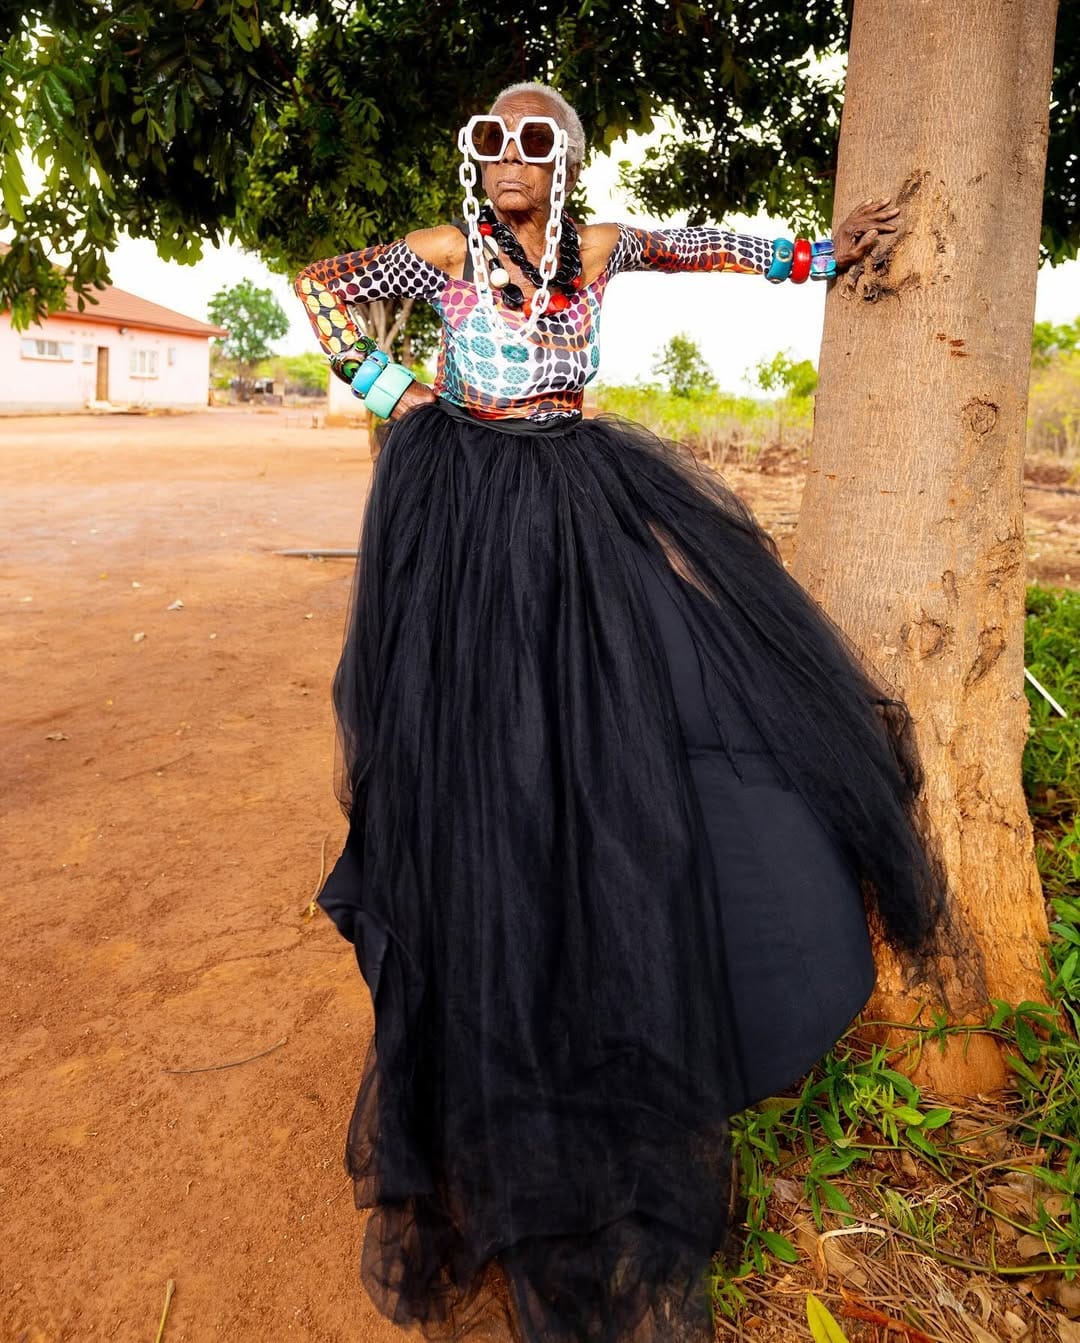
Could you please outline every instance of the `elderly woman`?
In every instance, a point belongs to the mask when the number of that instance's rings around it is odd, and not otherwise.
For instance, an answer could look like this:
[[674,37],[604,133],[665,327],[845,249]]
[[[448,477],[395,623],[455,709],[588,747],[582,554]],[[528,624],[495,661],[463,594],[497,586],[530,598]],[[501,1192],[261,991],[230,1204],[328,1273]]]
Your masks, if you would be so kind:
[[[360,1266],[364,1286],[387,1317],[437,1338],[465,1337],[498,1296],[512,1338],[547,1343],[712,1338],[707,1273],[730,1223],[729,1116],[796,1080],[835,1042],[865,1003],[875,981],[867,918],[913,966],[926,956],[945,894],[937,851],[914,823],[921,773],[906,706],[882,686],[847,638],[786,571],[772,540],[719,475],[698,466],[690,452],[615,417],[581,418],[582,388],[598,369],[597,326],[607,284],[622,271],[734,270],[773,280],[825,277],[863,257],[898,212],[886,200],[866,201],[828,241],[774,242],[710,227],[647,231],[609,223],[576,228],[562,209],[581,167],[585,139],[574,111],[546,86],[514,85],[460,133],[466,220],[309,265],[295,283],[333,367],[388,423],[365,508],[346,637],[334,684],[348,840],[318,900],[354,948],[373,1001],[375,1025],[345,1148],[358,1207],[372,1207]],[[437,378],[427,389],[363,340],[351,306],[396,295],[428,299],[443,321]],[[481,208],[474,189],[478,167],[489,204]]]

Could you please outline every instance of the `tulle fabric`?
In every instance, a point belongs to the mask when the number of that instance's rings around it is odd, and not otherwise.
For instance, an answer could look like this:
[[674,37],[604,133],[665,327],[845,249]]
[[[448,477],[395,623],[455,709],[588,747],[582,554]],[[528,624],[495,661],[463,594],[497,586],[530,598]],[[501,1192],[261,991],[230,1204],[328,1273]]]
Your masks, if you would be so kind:
[[733,724],[752,722],[760,748],[813,811],[860,881],[870,910],[899,949],[916,960],[926,949],[945,896],[939,861],[914,824],[920,771],[906,708],[883,688],[843,634],[787,573],[770,538],[720,476],[699,466],[688,450],[610,416],[511,435],[441,403],[413,411],[390,429],[373,469],[334,700],[340,739],[339,792],[349,823],[347,845],[318,899],[354,947],[373,1000],[376,1031],[363,1067],[345,1153],[358,1207],[371,1207],[360,1267],[363,1284],[384,1315],[433,1339],[481,1338],[499,1310],[510,1338],[534,1343],[669,1343],[712,1340],[709,1264],[730,1230],[729,1118],[746,1100],[727,981],[717,885],[665,664],[632,551],[675,565],[675,591],[699,653],[710,711],[737,772],[747,751]]

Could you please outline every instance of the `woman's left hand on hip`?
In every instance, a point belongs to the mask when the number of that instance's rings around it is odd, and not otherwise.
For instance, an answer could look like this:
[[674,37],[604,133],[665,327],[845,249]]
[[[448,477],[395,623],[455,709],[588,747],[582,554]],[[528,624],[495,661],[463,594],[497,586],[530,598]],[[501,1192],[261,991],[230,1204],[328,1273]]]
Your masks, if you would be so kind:
[[437,398],[431,387],[418,381],[414,381],[405,391],[390,415],[390,420],[396,420],[412,409],[435,402]]

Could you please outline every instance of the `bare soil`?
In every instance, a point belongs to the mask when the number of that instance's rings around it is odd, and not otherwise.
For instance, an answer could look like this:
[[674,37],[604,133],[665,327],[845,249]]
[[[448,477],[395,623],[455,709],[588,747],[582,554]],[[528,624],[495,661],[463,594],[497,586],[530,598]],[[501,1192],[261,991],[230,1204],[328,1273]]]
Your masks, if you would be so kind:
[[[334,738],[328,691],[340,644],[352,564],[278,556],[277,548],[354,547],[372,466],[361,431],[315,428],[298,412],[221,409],[187,416],[42,417],[0,420],[0,645],[4,669],[2,836],[5,871],[0,979],[6,989],[0,1040],[0,1191],[6,1230],[0,1262],[0,1341],[153,1340],[170,1278],[175,1284],[165,1342],[392,1341],[406,1336],[373,1310],[356,1278],[364,1218],[354,1210],[340,1158],[371,1021],[370,1000],[349,947],[309,902],[345,835],[332,790]],[[1080,495],[1063,481],[1045,480],[1027,488],[1031,575],[1055,582],[1080,581]],[[722,468],[789,554],[804,474],[799,459],[773,453],[764,472]]]

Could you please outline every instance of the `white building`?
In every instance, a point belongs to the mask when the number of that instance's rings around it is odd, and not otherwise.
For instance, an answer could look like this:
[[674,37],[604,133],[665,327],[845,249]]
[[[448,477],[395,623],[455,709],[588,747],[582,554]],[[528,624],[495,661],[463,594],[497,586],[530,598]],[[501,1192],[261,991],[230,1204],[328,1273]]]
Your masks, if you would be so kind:
[[209,339],[227,336],[227,332],[111,286],[94,293],[98,300],[79,313],[75,297],[69,290],[67,308],[20,332],[12,328],[9,313],[0,318],[0,414],[67,412],[108,405],[193,409],[206,407],[209,399]]

